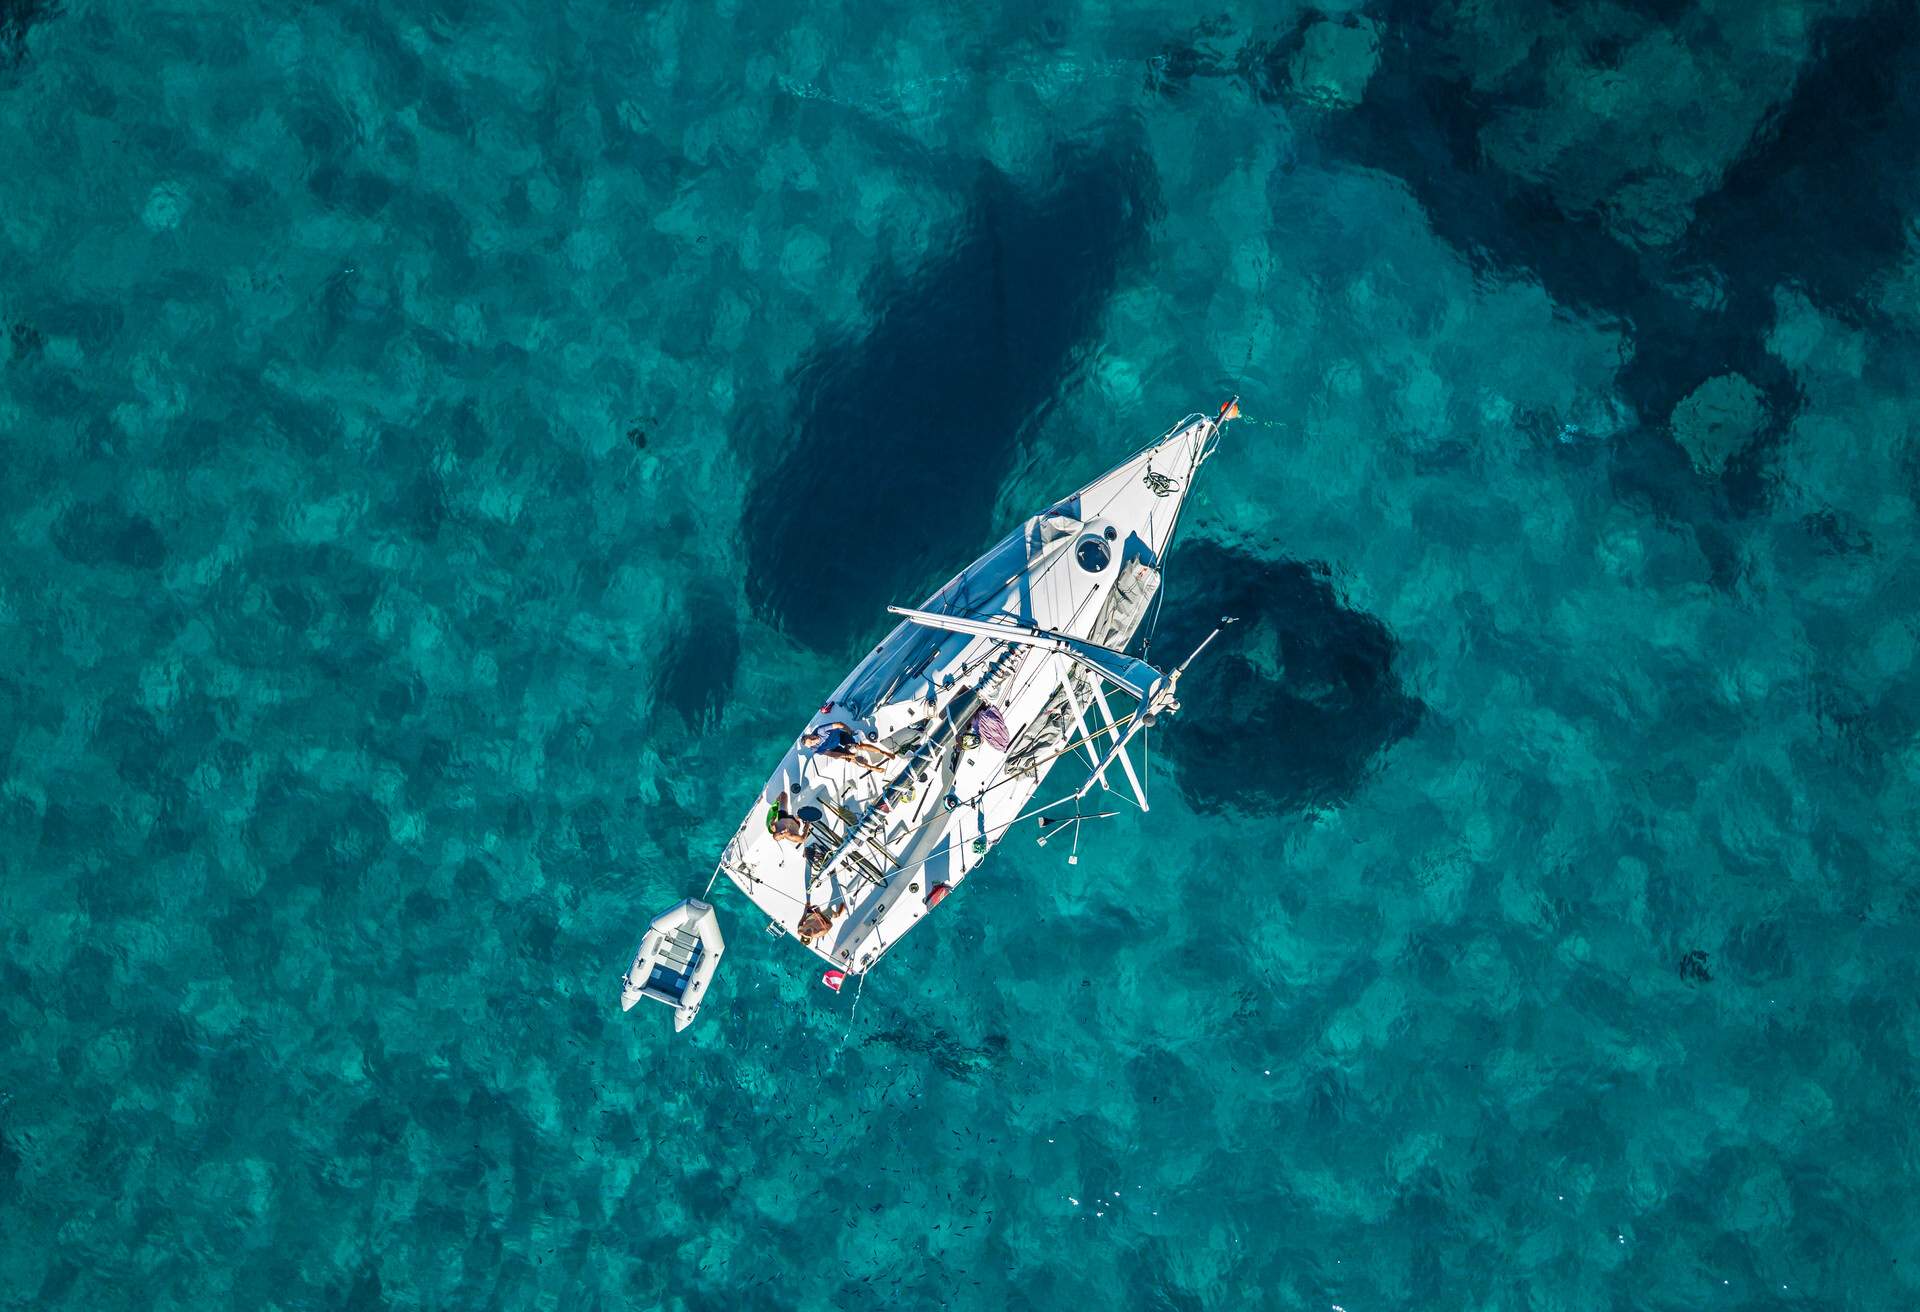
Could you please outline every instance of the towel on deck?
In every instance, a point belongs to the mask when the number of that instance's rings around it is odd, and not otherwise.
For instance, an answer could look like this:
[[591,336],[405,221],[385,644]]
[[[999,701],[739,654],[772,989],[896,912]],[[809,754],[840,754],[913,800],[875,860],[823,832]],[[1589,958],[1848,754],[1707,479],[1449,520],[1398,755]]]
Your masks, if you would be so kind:
[[980,738],[996,750],[1005,751],[1010,744],[1011,736],[1007,725],[997,708],[990,705],[981,708],[974,717],[973,728]]

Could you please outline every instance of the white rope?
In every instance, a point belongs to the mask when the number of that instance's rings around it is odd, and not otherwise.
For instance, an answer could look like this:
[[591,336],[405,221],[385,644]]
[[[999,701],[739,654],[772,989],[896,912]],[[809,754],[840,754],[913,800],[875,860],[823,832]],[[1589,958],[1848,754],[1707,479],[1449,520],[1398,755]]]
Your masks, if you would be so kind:
[[864,982],[867,974],[863,970],[857,977],[856,994],[849,1018],[848,1033],[849,1035],[857,1018],[857,1012],[864,988]]

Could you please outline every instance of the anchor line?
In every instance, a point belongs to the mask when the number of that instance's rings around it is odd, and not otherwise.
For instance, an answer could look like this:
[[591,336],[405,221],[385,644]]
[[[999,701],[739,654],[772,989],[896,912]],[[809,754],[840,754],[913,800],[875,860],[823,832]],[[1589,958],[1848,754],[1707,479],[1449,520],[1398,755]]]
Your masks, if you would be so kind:
[[849,1015],[847,1024],[836,1052],[844,1050],[857,1020],[857,1015],[860,1001],[863,991],[866,972],[862,971],[856,977],[856,995]]

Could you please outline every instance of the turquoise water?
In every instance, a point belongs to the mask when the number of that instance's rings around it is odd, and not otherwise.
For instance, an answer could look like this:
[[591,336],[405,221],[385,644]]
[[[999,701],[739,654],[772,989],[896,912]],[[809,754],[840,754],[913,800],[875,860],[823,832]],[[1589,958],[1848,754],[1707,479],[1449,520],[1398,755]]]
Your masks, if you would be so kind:
[[[0,25],[0,1304],[10,1308],[1910,1308],[1920,1301],[1920,666],[1920,159],[1920,26],[1907,3],[1275,3],[1198,21],[1175,7],[638,6],[186,6],[7,0]],[[856,1008],[731,893],[719,899],[731,949],[701,1021],[676,1039],[664,1008],[619,1013],[616,986],[647,916],[704,885],[718,848],[799,722],[886,621],[1034,507],[1232,390],[1248,415],[1209,467],[1170,569],[1162,653],[1236,612],[1153,752],[1153,811],[1091,826],[1077,866],[1019,837],[870,979]]]

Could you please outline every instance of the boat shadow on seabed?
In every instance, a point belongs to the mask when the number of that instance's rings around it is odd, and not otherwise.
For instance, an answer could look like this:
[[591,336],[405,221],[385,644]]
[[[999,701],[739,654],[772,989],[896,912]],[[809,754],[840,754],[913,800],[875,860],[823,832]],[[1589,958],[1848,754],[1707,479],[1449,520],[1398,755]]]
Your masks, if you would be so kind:
[[[1072,371],[1074,354],[1094,333],[1122,271],[1143,251],[1147,226],[1158,208],[1158,184],[1149,159],[1135,146],[1114,141],[1060,150],[1048,189],[1026,192],[997,171],[985,169],[953,245],[916,270],[880,269],[864,288],[870,328],[824,341],[791,378],[792,413],[749,417],[743,437],[764,471],[749,493],[742,525],[750,602],[792,637],[818,650],[844,653],[874,629],[876,601],[920,593],[947,562],[930,554],[942,543],[984,538],[997,492],[1029,426]],[[831,530],[866,548],[821,549],[823,519]],[[937,539],[924,526],[935,506],[943,528]]]
[[1154,644],[1156,651],[1183,652],[1205,633],[1216,613],[1224,611],[1240,618],[1232,639],[1195,665],[1182,692],[1207,710],[1164,738],[1160,749],[1174,765],[1180,792],[1198,809],[1284,814],[1342,802],[1360,785],[1383,753],[1418,726],[1426,707],[1406,690],[1392,669],[1399,645],[1379,619],[1343,605],[1324,566],[1261,556],[1196,537],[1183,547],[1173,567],[1179,578]]

